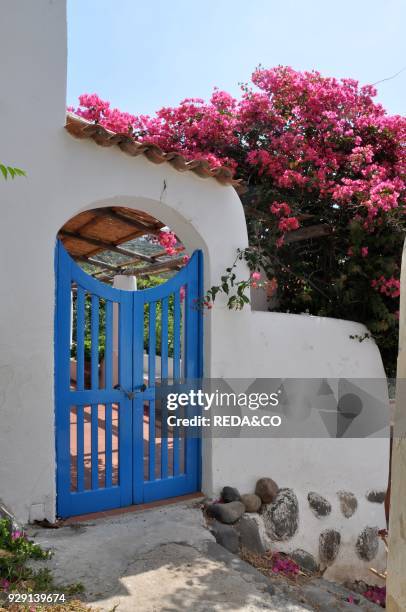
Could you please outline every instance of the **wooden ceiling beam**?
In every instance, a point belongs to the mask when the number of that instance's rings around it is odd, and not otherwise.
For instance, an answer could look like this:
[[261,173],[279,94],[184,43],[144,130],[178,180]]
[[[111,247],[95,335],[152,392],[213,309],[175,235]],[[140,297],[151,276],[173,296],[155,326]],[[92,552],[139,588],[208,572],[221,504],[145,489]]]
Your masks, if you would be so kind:
[[[126,275],[133,275],[139,277],[150,275],[157,273],[169,271],[176,269],[181,269],[183,265],[183,260],[179,259],[175,260],[169,261],[138,269],[130,271],[125,272],[122,270],[118,272],[123,273]],[[95,277],[102,281],[108,282],[112,282],[112,277],[107,274],[105,269],[91,274]]]
[[182,268],[184,264],[183,258],[174,259],[164,262],[158,262],[149,266],[146,266],[143,268],[138,269],[134,272],[136,276],[144,276],[161,272]]
[[[88,229],[92,227],[93,227],[93,225],[99,221],[99,217],[100,216],[96,215],[94,217],[83,224],[83,225],[76,229],[76,232],[80,233],[84,232]],[[93,211],[88,211],[93,213],[95,212]]]
[[90,264],[94,266],[100,267],[104,269],[110,270],[116,273],[120,272],[121,268],[96,259],[92,257],[80,256],[76,257],[74,257],[75,260]]
[[[180,269],[184,266],[183,258],[178,258],[176,259],[170,260],[163,262],[158,262],[144,268],[140,268],[127,273],[129,275],[144,276],[160,272],[163,272],[175,269]],[[102,268],[101,272],[96,272],[92,275],[97,276],[100,274],[106,274],[106,270],[112,271],[116,274],[123,274],[123,266],[115,266],[91,257],[79,256],[74,259]]]
[[[164,262],[158,262],[150,266],[146,266],[143,268],[138,268],[134,270],[125,272],[126,275],[133,275],[137,277],[150,275],[153,274],[182,268],[184,264],[183,259],[179,258],[177,259],[171,260]],[[104,270],[94,273],[94,276],[103,276],[103,278],[109,278]],[[123,270],[112,270],[115,272],[123,273]]]
[[166,252],[160,253],[154,256],[150,256],[144,255],[132,250],[119,246],[111,244],[95,238],[83,236],[75,232],[64,230],[60,230],[59,235],[61,237],[76,239],[101,249],[112,251],[128,257],[136,258],[141,261],[144,261],[148,263],[153,263],[157,258]]
[[105,209],[108,211],[110,216],[128,224],[145,233],[146,234],[158,235],[162,227],[165,225],[160,223],[154,226],[150,226],[140,221],[134,219],[121,212],[116,210],[112,208]]

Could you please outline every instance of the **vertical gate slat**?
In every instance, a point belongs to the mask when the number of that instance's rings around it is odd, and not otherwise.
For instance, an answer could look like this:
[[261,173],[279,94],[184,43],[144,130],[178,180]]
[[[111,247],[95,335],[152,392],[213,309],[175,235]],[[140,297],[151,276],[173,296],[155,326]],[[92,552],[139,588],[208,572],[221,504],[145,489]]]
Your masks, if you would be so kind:
[[99,388],[99,371],[98,367],[99,363],[99,297],[96,295],[92,295],[91,300],[91,387],[93,391]]
[[150,399],[149,404],[149,445],[148,443],[149,460],[148,464],[149,468],[149,480],[151,481],[155,480],[155,400]]
[[112,403],[107,403],[105,407],[105,473],[105,487],[107,488],[112,486]]
[[91,488],[94,490],[98,488],[98,404],[92,404],[91,407]]
[[168,436],[167,413],[167,408],[166,403],[164,398],[162,398],[161,405],[161,475],[162,479],[168,478]]
[[[188,272],[188,278],[185,298],[184,311],[185,343],[185,352],[184,356],[185,364],[185,377],[193,381],[195,386],[197,379],[202,375],[202,362],[200,352],[202,335],[201,324],[201,311],[195,307],[195,300],[198,299],[202,288],[201,283],[202,269],[201,254],[198,253],[194,263],[195,267],[189,267]],[[184,438],[184,471],[194,479],[194,486],[197,487],[199,480],[199,454],[200,443],[198,438]],[[192,406],[188,405],[186,408],[186,415],[188,416],[194,413]]]
[[161,302],[161,380],[168,380],[168,306],[169,304],[168,297],[164,297]]
[[[175,383],[180,380],[180,355],[181,333],[180,323],[181,315],[181,306],[179,289],[177,289],[174,294],[173,299],[173,382]],[[179,428],[175,425],[173,428],[173,476],[179,476]]]
[[[180,380],[180,359],[181,337],[181,307],[180,292],[179,289],[174,292],[174,304],[173,327],[173,379],[174,383]],[[179,467],[179,428],[176,426],[173,427],[173,475],[178,476],[180,472]]]
[[[168,383],[168,321],[169,297],[162,298],[161,307],[161,380],[163,384]],[[162,398],[161,405],[161,478],[164,479],[168,477],[168,440],[167,411],[166,403],[164,398]]]
[[[185,287],[185,292],[183,314],[184,345],[183,358],[183,372],[185,379],[194,378],[194,357],[193,344],[195,340],[195,331],[193,325],[193,321],[196,310],[191,309],[191,300],[193,299],[194,289],[193,277],[189,275],[187,283]],[[195,441],[186,437],[186,430],[183,429],[184,436],[183,451],[184,455],[183,460],[184,472],[187,473],[189,466],[188,456],[191,454],[190,451]],[[184,407],[184,416],[190,418],[191,414],[191,408],[189,404]]]
[[148,361],[148,376],[149,386],[155,386],[155,375],[156,353],[156,302],[149,302],[149,335],[148,348],[149,352]]
[[84,389],[84,351],[85,329],[85,291],[82,287],[78,285],[77,288],[76,317],[76,339],[77,345],[76,349],[77,369],[76,378],[77,376],[77,389],[81,391]]
[[77,426],[76,430],[77,440],[76,439],[77,447],[77,492],[84,492],[84,409],[83,405],[81,406],[77,406]]
[[174,381],[179,380],[180,376],[180,358],[181,336],[181,307],[180,294],[178,289],[174,294],[174,302],[173,337],[173,377]]
[[184,354],[184,372],[185,378],[192,378],[196,376],[195,369],[195,355],[194,346],[197,340],[197,335],[194,323],[195,323],[197,310],[192,308],[191,300],[193,295],[194,284],[193,279],[189,279],[186,289],[184,304],[184,341],[185,345]]
[[56,289],[57,309],[55,320],[55,331],[56,335],[55,344],[55,360],[56,374],[55,378],[57,394],[56,411],[56,450],[58,467],[57,476],[58,507],[69,507],[71,480],[70,434],[71,430],[71,421],[70,417],[71,407],[76,402],[71,402],[70,391],[71,324],[72,294],[72,280],[71,276],[72,262],[67,255],[60,241],[58,241],[55,256],[55,263],[58,276]]
[[[148,361],[148,374],[149,386],[155,386],[156,346],[156,302],[149,302],[149,339],[148,348],[149,352]],[[149,423],[148,463],[148,477],[150,481],[155,480],[155,404],[154,400],[150,400],[148,413]]]
[[[118,426],[119,424],[118,439],[119,448],[118,457],[118,478],[120,494],[120,506],[130,505],[133,501],[133,484],[132,479],[134,442],[132,432],[133,412],[131,400],[122,391],[119,403]],[[131,292],[119,290],[118,295],[120,299],[119,309],[118,342],[119,351],[118,360],[118,382],[125,389],[130,389],[133,383],[132,361],[133,345],[133,296]]]
[[[143,502],[144,456],[145,452],[144,447],[144,399],[142,393],[137,392],[132,402],[132,413],[133,417],[132,428],[133,452],[133,503],[137,504]],[[143,293],[136,291],[132,293],[133,305],[133,353],[132,357],[133,365],[133,388],[138,389],[143,388],[144,380],[144,340],[145,320],[146,312]]]
[[186,319],[186,305],[188,290],[188,286],[184,284],[183,289],[183,300],[181,306],[181,376],[186,379],[186,373],[187,351],[186,340],[187,332],[186,328],[187,324]]
[[105,354],[104,358],[105,368],[105,386],[108,390],[112,388],[113,382],[113,374],[112,370],[113,366],[112,362],[113,352],[113,305],[111,301],[106,301],[105,310]]

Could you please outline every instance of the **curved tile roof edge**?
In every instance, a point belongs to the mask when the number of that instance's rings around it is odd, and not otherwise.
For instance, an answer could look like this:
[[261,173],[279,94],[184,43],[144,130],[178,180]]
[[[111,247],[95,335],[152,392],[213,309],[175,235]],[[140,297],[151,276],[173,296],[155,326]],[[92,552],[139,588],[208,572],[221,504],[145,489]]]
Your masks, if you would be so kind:
[[92,123],[72,113],[67,113],[65,128],[74,138],[85,139],[91,139],[99,145],[106,147],[117,146],[125,153],[134,157],[142,155],[155,164],[168,163],[179,172],[191,171],[203,178],[213,178],[223,185],[231,185],[240,193],[245,190],[241,180],[234,179],[231,170],[226,167],[211,168],[207,160],[195,160],[187,161],[182,154],[175,152],[165,153],[157,144],[139,142],[133,137],[124,133],[115,133],[110,131],[98,124]]

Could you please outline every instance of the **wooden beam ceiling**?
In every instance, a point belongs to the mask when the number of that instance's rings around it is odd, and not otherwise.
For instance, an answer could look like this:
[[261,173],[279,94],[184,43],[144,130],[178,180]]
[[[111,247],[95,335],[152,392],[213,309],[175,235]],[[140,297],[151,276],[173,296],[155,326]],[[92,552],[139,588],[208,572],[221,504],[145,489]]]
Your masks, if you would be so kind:
[[118,274],[121,268],[117,266],[112,265],[94,258],[93,257],[79,256],[74,259],[77,261],[82,261],[80,262],[91,264],[95,266],[100,267],[104,269],[110,270]]
[[153,225],[149,225],[136,220],[122,212],[111,208],[107,208],[105,209],[98,209],[94,212],[99,215],[106,216],[106,213],[101,212],[101,210],[105,210],[111,218],[115,218],[132,226],[145,234],[157,235],[162,227],[165,225],[159,222]]
[[162,272],[169,270],[178,269],[182,268],[184,264],[182,256],[181,258],[173,259],[162,262],[158,262],[142,268],[138,269],[134,272],[136,276],[145,276]]
[[151,263],[155,261],[157,257],[161,256],[161,253],[151,256],[144,255],[130,249],[112,244],[96,238],[84,236],[77,232],[73,232],[66,230],[60,230],[59,235],[61,238],[66,237],[77,239],[92,245],[101,249],[107,250],[139,260]]
[[[165,225],[146,213],[121,207],[117,208],[107,207],[99,209],[94,209],[80,214],[77,223],[70,221],[64,226],[58,234],[68,251],[75,260],[89,264],[97,268],[93,275],[99,278],[105,276],[110,282],[114,274],[129,274],[133,273],[144,276],[169,270],[180,269],[183,264],[183,258],[167,259],[167,252],[163,249],[151,254],[145,254],[128,247],[126,243],[139,237],[147,235],[156,236]],[[125,257],[123,261],[111,263],[97,257],[109,252]],[[143,263],[150,264],[143,267],[136,266]],[[165,257],[164,262],[159,258]]]

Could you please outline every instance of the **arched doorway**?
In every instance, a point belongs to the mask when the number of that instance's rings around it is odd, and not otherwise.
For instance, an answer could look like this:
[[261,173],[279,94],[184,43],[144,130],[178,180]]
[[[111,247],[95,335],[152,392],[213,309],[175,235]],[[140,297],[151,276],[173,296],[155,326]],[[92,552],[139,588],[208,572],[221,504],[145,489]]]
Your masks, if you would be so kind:
[[[176,249],[173,257],[152,256],[128,246],[133,241],[162,228],[159,221],[137,217],[135,212],[122,209],[98,209],[72,219],[60,230],[56,250],[56,338],[55,347],[57,487],[57,514],[64,517],[153,501],[194,492],[200,488],[200,443],[197,437],[187,437],[181,428],[169,427],[167,421],[168,412],[162,388],[175,391],[189,380],[199,378],[202,372],[202,318],[198,303],[202,293],[202,253],[196,250],[188,262],[173,275],[180,262]],[[161,270],[167,275],[165,281],[145,289],[133,291],[112,286],[112,273],[122,278],[128,271],[143,277]],[[82,268],[93,267],[92,275]],[[128,234],[126,226],[133,228]]]

